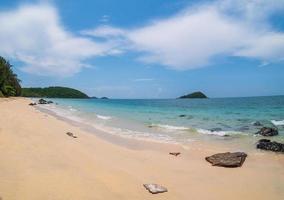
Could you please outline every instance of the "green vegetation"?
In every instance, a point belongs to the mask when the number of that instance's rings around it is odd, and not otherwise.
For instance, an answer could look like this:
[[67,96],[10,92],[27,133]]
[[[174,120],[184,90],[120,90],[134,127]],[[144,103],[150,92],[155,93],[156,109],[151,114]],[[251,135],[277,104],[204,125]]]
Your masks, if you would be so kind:
[[2,57],[0,55],[0,97],[19,96],[20,96],[21,92],[20,80],[18,79],[16,74],[13,73],[12,69],[12,65]]
[[75,89],[64,87],[49,87],[45,88],[22,88],[22,96],[25,97],[37,97],[56,98],[89,98],[86,94],[82,93],[82,92]]
[[180,99],[189,98],[208,98],[206,95],[199,91],[197,92],[196,92],[186,95],[179,97]]

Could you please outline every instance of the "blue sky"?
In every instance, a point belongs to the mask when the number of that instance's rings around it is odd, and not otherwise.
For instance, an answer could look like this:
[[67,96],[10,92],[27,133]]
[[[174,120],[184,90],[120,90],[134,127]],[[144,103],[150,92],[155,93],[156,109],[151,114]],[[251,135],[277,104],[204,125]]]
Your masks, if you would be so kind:
[[0,7],[0,54],[9,59],[18,75],[22,81],[22,85],[27,87],[59,85],[73,87],[81,90],[92,96],[106,96],[114,98],[172,98],[198,90],[205,92],[209,97],[224,97],[278,95],[284,94],[284,0],[254,0],[248,1],[218,0],[214,1],[158,0],[145,0],[141,1],[127,0],[96,0],[74,1],[67,0],[41,1],[14,1],[2,0]]

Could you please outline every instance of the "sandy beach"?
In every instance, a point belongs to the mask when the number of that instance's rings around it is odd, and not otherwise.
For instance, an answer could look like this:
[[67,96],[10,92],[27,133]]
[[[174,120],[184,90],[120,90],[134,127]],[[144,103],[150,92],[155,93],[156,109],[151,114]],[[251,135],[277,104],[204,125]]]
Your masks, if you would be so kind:
[[[46,113],[41,112],[34,107],[27,105],[32,101],[22,98],[1,98],[0,103],[1,114],[0,119],[0,197],[4,200],[89,200],[115,200],[120,199],[139,200],[156,199],[181,200],[185,199],[212,200],[268,199],[273,200],[279,200],[284,198],[284,155],[260,151],[248,152],[248,157],[241,168],[224,168],[211,166],[204,158],[215,153],[233,150],[230,146],[220,147],[197,141],[187,148],[178,145],[162,144],[157,144],[149,142],[125,140],[125,143],[105,140],[98,136]],[[145,190],[143,183],[156,183],[167,187],[168,192],[154,195]],[[181,151],[181,155],[177,157],[169,155],[169,151]],[[68,131],[74,133],[78,138],[73,138],[66,135]]]

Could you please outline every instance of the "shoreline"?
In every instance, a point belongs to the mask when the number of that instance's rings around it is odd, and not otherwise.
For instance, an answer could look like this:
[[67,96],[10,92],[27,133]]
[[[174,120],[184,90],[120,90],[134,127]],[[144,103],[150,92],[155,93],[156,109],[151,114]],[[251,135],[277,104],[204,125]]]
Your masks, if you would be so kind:
[[[204,157],[227,150],[223,147],[212,146],[204,141],[194,142],[186,149],[168,144],[162,145],[146,141],[135,143],[133,139],[121,138],[121,145],[114,142],[117,138],[108,139],[98,136],[98,130],[95,135],[77,126],[58,119],[50,114],[44,113],[28,105],[31,100],[24,98],[13,98],[4,100],[0,99],[0,133],[1,137],[0,146],[0,157],[2,161],[0,165],[0,196],[4,199],[27,199],[31,200],[60,199],[142,199],[207,199],[268,199],[277,200],[284,197],[284,155],[274,153],[259,151],[249,154],[247,159],[241,168],[230,169],[212,166],[205,161]],[[169,191],[162,194],[152,195],[142,187],[146,183],[156,183],[167,187]],[[177,157],[169,155],[169,151],[181,151],[181,155]],[[72,138],[65,134],[69,131],[73,133],[79,138]]]
[[[115,134],[104,129],[101,130],[100,127],[94,126],[88,123],[63,116],[62,114],[58,114],[55,110],[49,108],[44,105],[38,105],[33,108],[46,114],[51,115],[57,119],[77,127],[90,134],[94,134],[98,137],[111,143],[117,145],[131,149],[137,150],[142,149],[151,149],[153,150],[168,149],[169,146],[180,151],[190,149],[198,149],[202,148],[207,150],[214,149],[212,151],[244,151],[256,154],[263,153],[255,148],[258,140],[266,137],[259,136],[255,136],[246,134],[242,134],[223,136],[212,134],[191,133],[191,137],[194,137],[188,141],[182,143],[177,141],[170,140],[170,141],[163,140],[159,140],[159,138],[143,137],[139,136],[135,137],[133,136],[123,135],[119,133]],[[274,140],[278,141],[280,139],[276,136]],[[264,152],[267,153],[274,153],[272,152]]]

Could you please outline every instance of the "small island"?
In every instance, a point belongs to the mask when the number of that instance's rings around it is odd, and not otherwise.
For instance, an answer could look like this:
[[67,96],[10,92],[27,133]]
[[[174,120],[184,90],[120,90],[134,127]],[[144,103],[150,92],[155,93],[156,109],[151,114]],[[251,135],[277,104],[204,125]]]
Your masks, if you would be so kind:
[[199,91],[198,92],[194,92],[180,97],[178,99],[194,98],[208,98],[206,95]]
[[22,96],[25,97],[37,97],[56,98],[90,98],[86,94],[78,90],[72,88],[64,87],[48,87],[46,88],[22,88]]

